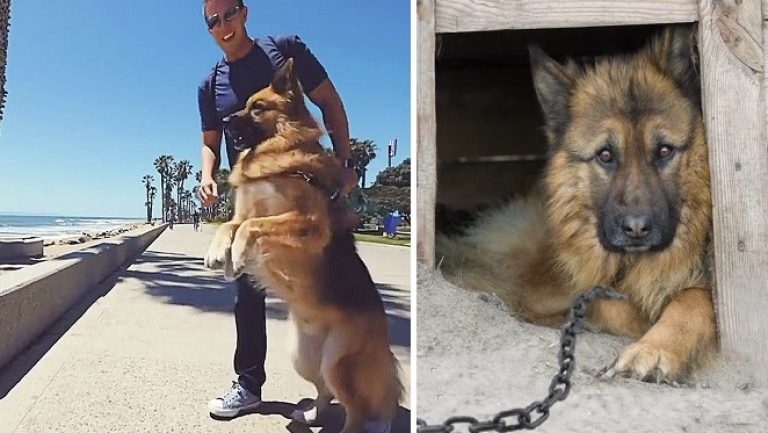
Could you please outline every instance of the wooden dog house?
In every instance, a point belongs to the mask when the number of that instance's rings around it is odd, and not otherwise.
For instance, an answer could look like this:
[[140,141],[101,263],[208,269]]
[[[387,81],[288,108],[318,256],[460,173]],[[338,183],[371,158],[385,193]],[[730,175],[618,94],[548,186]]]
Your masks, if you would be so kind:
[[[503,50],[504,38],[515,38],[514,33],[558,31],[588,28],[628,28],[632,26],[655,26],[673,23],[698,23],[703,110],[710,153],[714,228],[715,298],[721,346],[724,351],[751,361],[759,382],[768,383],[768,221],[768,146],[766,140],[768,96],[765,91],[768,54],[768,0],[639,0],[603,2],[586,0],[417,0],[417,171],[417,255],[420,263],[435,266],[435,212],[438,195],[438,159],[456,161],[482,161],[483,153],[464,155],[452,153],[456,146],[443,151],[438,128],[438,83],[450,83],[451,76],[436,77],[436,58],[443,54],[436,41],[462,34],[487,40],[486,44]],[[535,146],[507,159],[535,165],[539,163]],[[450,129],[457,121],[447,114],[445,120],[447,138],[461,134]],[[528,172],[524,169],[509,177],[513,182],[526,177]],[[476,191],[465,191],[460,200],[476,197]],[[460,57],[460,48],[450,55]],[[461,172],[459,168],[447,172]]]

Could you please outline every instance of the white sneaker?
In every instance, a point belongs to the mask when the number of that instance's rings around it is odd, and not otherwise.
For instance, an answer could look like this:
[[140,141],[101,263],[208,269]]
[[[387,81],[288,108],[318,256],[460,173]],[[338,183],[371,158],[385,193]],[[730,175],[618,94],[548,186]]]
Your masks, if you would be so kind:
[[232,418],[242,413],[247,412],[256,408],[261,404],[261,397],[250,392],[241,386],[239,382],[234,381],[231,389],[224,395],[209,401],[208,405],[209,411],[212,415],[223,418]]
[[317,422],[317,410],[314,406],[306,411],[299,409],[295,409],[291,414],[291,418],[295,421],[307,425],[312,425]]

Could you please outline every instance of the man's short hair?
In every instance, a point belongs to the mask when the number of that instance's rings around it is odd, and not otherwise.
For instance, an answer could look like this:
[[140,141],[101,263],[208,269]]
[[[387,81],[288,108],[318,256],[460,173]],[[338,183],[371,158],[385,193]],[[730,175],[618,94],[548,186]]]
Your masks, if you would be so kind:
[[[237,0],[237,6],[243,7],[244,5],[244,0]],[[205,4],[211,0],[204,0],[204,4]]]
[[[204,0],[203,5],[202,11],[203,13],[203,17],[207,19],[208,18],[205,13],[205,5],[211,0]],[[244,0],[237,0],[236,5],[239,7],[244,7]]]

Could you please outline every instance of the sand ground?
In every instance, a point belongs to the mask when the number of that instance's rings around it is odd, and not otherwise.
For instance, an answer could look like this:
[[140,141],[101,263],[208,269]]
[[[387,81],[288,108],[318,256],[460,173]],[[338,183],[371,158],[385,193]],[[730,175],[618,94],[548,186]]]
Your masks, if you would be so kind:
[[[500,411],[512,408],[523,408],[545,396],[552,377],[557,370],[558,330],[526,324],[510,316],[498,299],[489,295],[464,290],[444,280],[439,272],[421,266],[418,270],[417,313],[417,381],[418,395],[417,416],[435,425],[451,415],[470,415],[485,421]],[[721,358],[691,383],[676,387],[620,378],[605,380],[596,378],[597,371],[612,362],[620,351],[630,340],[604,334],[582,333],[577,340],[576,366],[571,394],[566,400],[555,405],[548,420],[535,431],[545,433],[565,432],[634,433],[768,433],[768,389],[756,386],[740,360]]]

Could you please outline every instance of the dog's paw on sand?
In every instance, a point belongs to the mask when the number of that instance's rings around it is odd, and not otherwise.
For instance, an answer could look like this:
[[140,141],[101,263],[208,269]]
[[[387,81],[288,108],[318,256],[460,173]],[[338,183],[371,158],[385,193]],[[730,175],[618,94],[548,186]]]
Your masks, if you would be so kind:
[[647,382],[662,383],[673,385],[678,385],[677,381],[683,368],[683,364],[674,355],[663,349],[652,344],[641,342],[636,342],[627,347],[611,365],[601,370],[598,377],[609,379],[616,376],[627,377]]

